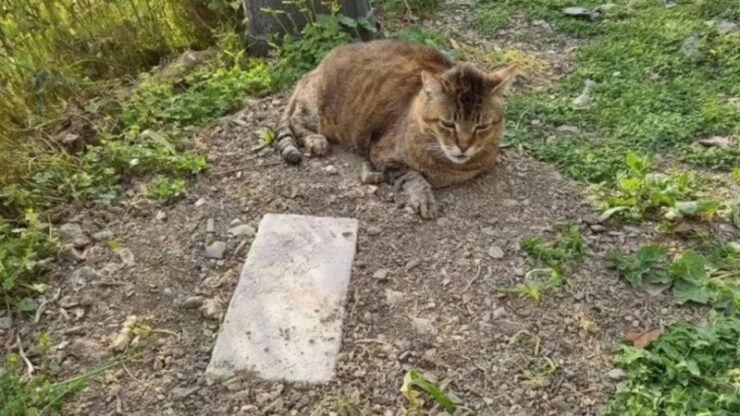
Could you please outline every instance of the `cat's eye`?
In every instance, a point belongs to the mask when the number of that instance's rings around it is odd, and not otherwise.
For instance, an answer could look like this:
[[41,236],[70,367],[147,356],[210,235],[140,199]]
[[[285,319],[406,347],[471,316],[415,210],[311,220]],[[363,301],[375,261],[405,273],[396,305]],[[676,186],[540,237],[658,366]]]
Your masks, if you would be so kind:
[[439,120],[439,124],[443,127],[449,129],[454,129],[455,127],[455,123],[442,120]]
[[475,131],[484,131],[488,129],[493,125],[491,124],[482,124],[484,125],[479,125],[475,126]]

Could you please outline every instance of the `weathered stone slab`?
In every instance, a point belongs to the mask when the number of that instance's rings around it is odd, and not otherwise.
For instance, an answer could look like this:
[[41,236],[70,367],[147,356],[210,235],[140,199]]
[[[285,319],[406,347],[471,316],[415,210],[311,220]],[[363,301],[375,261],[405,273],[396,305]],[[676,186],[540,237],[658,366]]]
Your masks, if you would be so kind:
[[326,382],[333,378],[336,358],[340,347],[342,321],[346,296],[356,245],[358,225],[355,219],[266,214],[262,220],[251,248],[216,342],[206,374],[215,379],[230,377],[238,373],[249,372],[265,379],[304,382]]

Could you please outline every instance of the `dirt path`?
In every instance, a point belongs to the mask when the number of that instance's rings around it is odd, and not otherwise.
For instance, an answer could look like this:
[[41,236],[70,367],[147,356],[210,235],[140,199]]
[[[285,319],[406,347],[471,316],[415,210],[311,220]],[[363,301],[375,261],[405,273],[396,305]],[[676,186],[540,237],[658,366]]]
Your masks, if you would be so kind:
[[[61,283],[61,298],[49,304],[39,324],[23,324],[23,332],[47,330],[58,345],[53,352],[62,364],[63,374],[77,374],[97,365],[108,356],[106,345],[128,315],[142,316],[155,330],[143,344],[141,358],[103,374],[99,381],[71,400],[65,415],[307,415],[352,414],[401,415],[404,403],[398,391],[405,371],[415,367],[436,378],[465,405],[483,415],[595,415],[613,392],[620,375],[612,372],[611,353],[628,329],[660,327],[662,320],[695,313],[689,308],[675,309],[666,296],[640,297],[604,268],[604,254],[610,248],[634,247],[650,238],[651,227],[607,229],[587,222],[595,214],[586,206],[580,187],[559,175],[554,168],[507,149],[495,171],[467,185],[438,192],[443,217],[425,223],[402,207],[390,186],[363,186],[358,182],[360,158],[336,146],[325,160],[310,159],[298,168],[284,166],[276,154],[259,155],[252,150],[259,142],[257,131],[272,124],[284,103],[284,95],[250,102],[242,112],[221,121],[200,143],[207,148],[211,169],[191,187],[187,198],[163,208],[132,198],[112,207],[81,212],[74,218],[89,235],[110,230],[84,251],[85,261],[60,263],[53,278]],[[261,382],[248,378],[210,386],[203,377],[223,309],[227,305],[249,246],[250,236],[228,238],[227,229],[240,222],[254,227],[267,212],[356,217],[361,229],[350,289],[336,381],[320,387]],[[531,267],[518,246],[522,235],[547,235],[562,220],[577,224],[588,248],[587,260],[566,277],[566,286],[545,293],[539,302],[502,294],[495,289],[514,286]],[[552,44],[524,43],[554,60],[567,47],[555,38]],[[228,243],[223,260],[207,260],[204,244],[211,239]],[[463,18],[447,18],[460,28],[469,23]],[[552,74],[568,70],[565,60]],[[463,33],[461,41],[476,41]],[[214,233],[206,232],[212,220]],[[470,7],[452,4],[451,9]]]

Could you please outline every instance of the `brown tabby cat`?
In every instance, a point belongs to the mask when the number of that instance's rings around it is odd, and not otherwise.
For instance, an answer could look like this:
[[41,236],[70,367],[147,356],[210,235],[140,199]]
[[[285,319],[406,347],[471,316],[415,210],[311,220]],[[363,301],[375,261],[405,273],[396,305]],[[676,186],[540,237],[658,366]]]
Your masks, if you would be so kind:
[[276,144],[287,163],[298,163],[303,158],[297,147],[296,140],[314,155],[319,156],[326,154],[329,142],[350,144],[369,157],[370,163],[363,166],[362,180],[366,183],[378,183],[384,180],[393,181],[407,193],[409,205],[425,219],[436,217],[438,210],[432,187],[441,187],[465,181],[493,167],[504,126],[503,87],[514,77],[514,69],[509,67],[487,74],[468,64],[454,64],[438,51],[430,48],[391,41],[372,41],[341,46],[330,53],[318,66],[299,81],[278,128]]

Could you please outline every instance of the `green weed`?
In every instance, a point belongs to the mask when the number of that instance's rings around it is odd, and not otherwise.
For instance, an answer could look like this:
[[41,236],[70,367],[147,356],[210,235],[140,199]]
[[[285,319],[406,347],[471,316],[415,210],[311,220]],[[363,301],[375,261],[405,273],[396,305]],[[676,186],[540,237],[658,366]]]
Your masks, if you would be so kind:
[[54,383],[43,377],[35,377],[29,381],[23,382],[21,378],[0,366],[0,402],[2,406],[0,410],[0,416],[35,416],[61,414],[62,401],[85,388],[85,380],[81,379],[63,383]]
[[521,239],[521,249],[531,258],[535,265],[548,267],[556,270],[561,271],[568,265],[583,258],[586,250],[581,234],[577,227],[569,224],[563,224],[558,227],[558,232],[551,241],[544,241],[540,238],[532,236],[527,236]]
[[30,210],[25,213],[25,224],[16,224],[0,218],[0,296],[6,304],[15,304],[20,310],[31,311],[35,310],[35,302],[32,297],[45,290],[45,286],[38,281],[45,269],[45,264],[48,258],[54,254],[59,245],[56,235],[50,230],[42,231],[36,213]]
[[479,8],[475,21],[475,28],[481,33],[487,35],[493,35],[499,30],[507,28],[511,23],[511,16],[507,10],[492,6],[484,6]]
[[616,186],[604,185],[599,185],[592,187],[593,194],[592,198],[598,209],[603,210],[602,220],[613,215],[627,219],[638,220],[646,216],[662,213],[665,218],[674,219],[684,216],[689,216],[705,218],[712,218],[721,206],[718,202],[710,199],[699,199],[697,182],[693,175],[687,172],[673,174],[651,173],[652,165],[648,157],[640,157],[633,153],[629,153],[625,159],[628,171],[620,170],[617,175]]
[[167,201],[185,194],[185,181],[181,179],[175,179],[160,175],[158,175],[146,186],[146,196],[158,200]]
[[408,403],[408,407],[406,411],[406,415],[421,415],[424,403],[415,390],[416,388],[428,395],[444,410],[449,414],[453,414],[457,407],[453,401],[436,384],[431,381],[418,370],[409,370],[404,377],[401,392]]
[[627,383],[616,392],[616,397],[608,403],[605,416],[707,415],[730,415],[740,413],[740,371],[740,355],[737,350],[740,337],[740,320],[736,317],[715,319],[701,327],[684,324],[675,325],[645,349],[626,346],[621,347],[615,362],[627,372]]
[[278,85],[283,87],[289,85],[298,79],[305,73],[314,68],[331,50],[340,45],[352,41],[350,35],[345,31],[340,18],[336,15],[318,15],[314,24],[310,24],[304,27],[299,36],[288,36],[283,40],[283,44],[275,49],[275,62],[273,66]]
[[618,272],[619,276],[628,281],[635,289],[642,290],[644,284],[671,285],[674,300],[680,304],[688,302],[711,305],[732,314],[740,307],[740,244],[724,244],[712,248],[708,257],[693,250],[687,250],[675,259],[671,258],[667,247],[657,244],[643,245],[634,255],[626,255],[616,252],[609,253],[609,265]]

